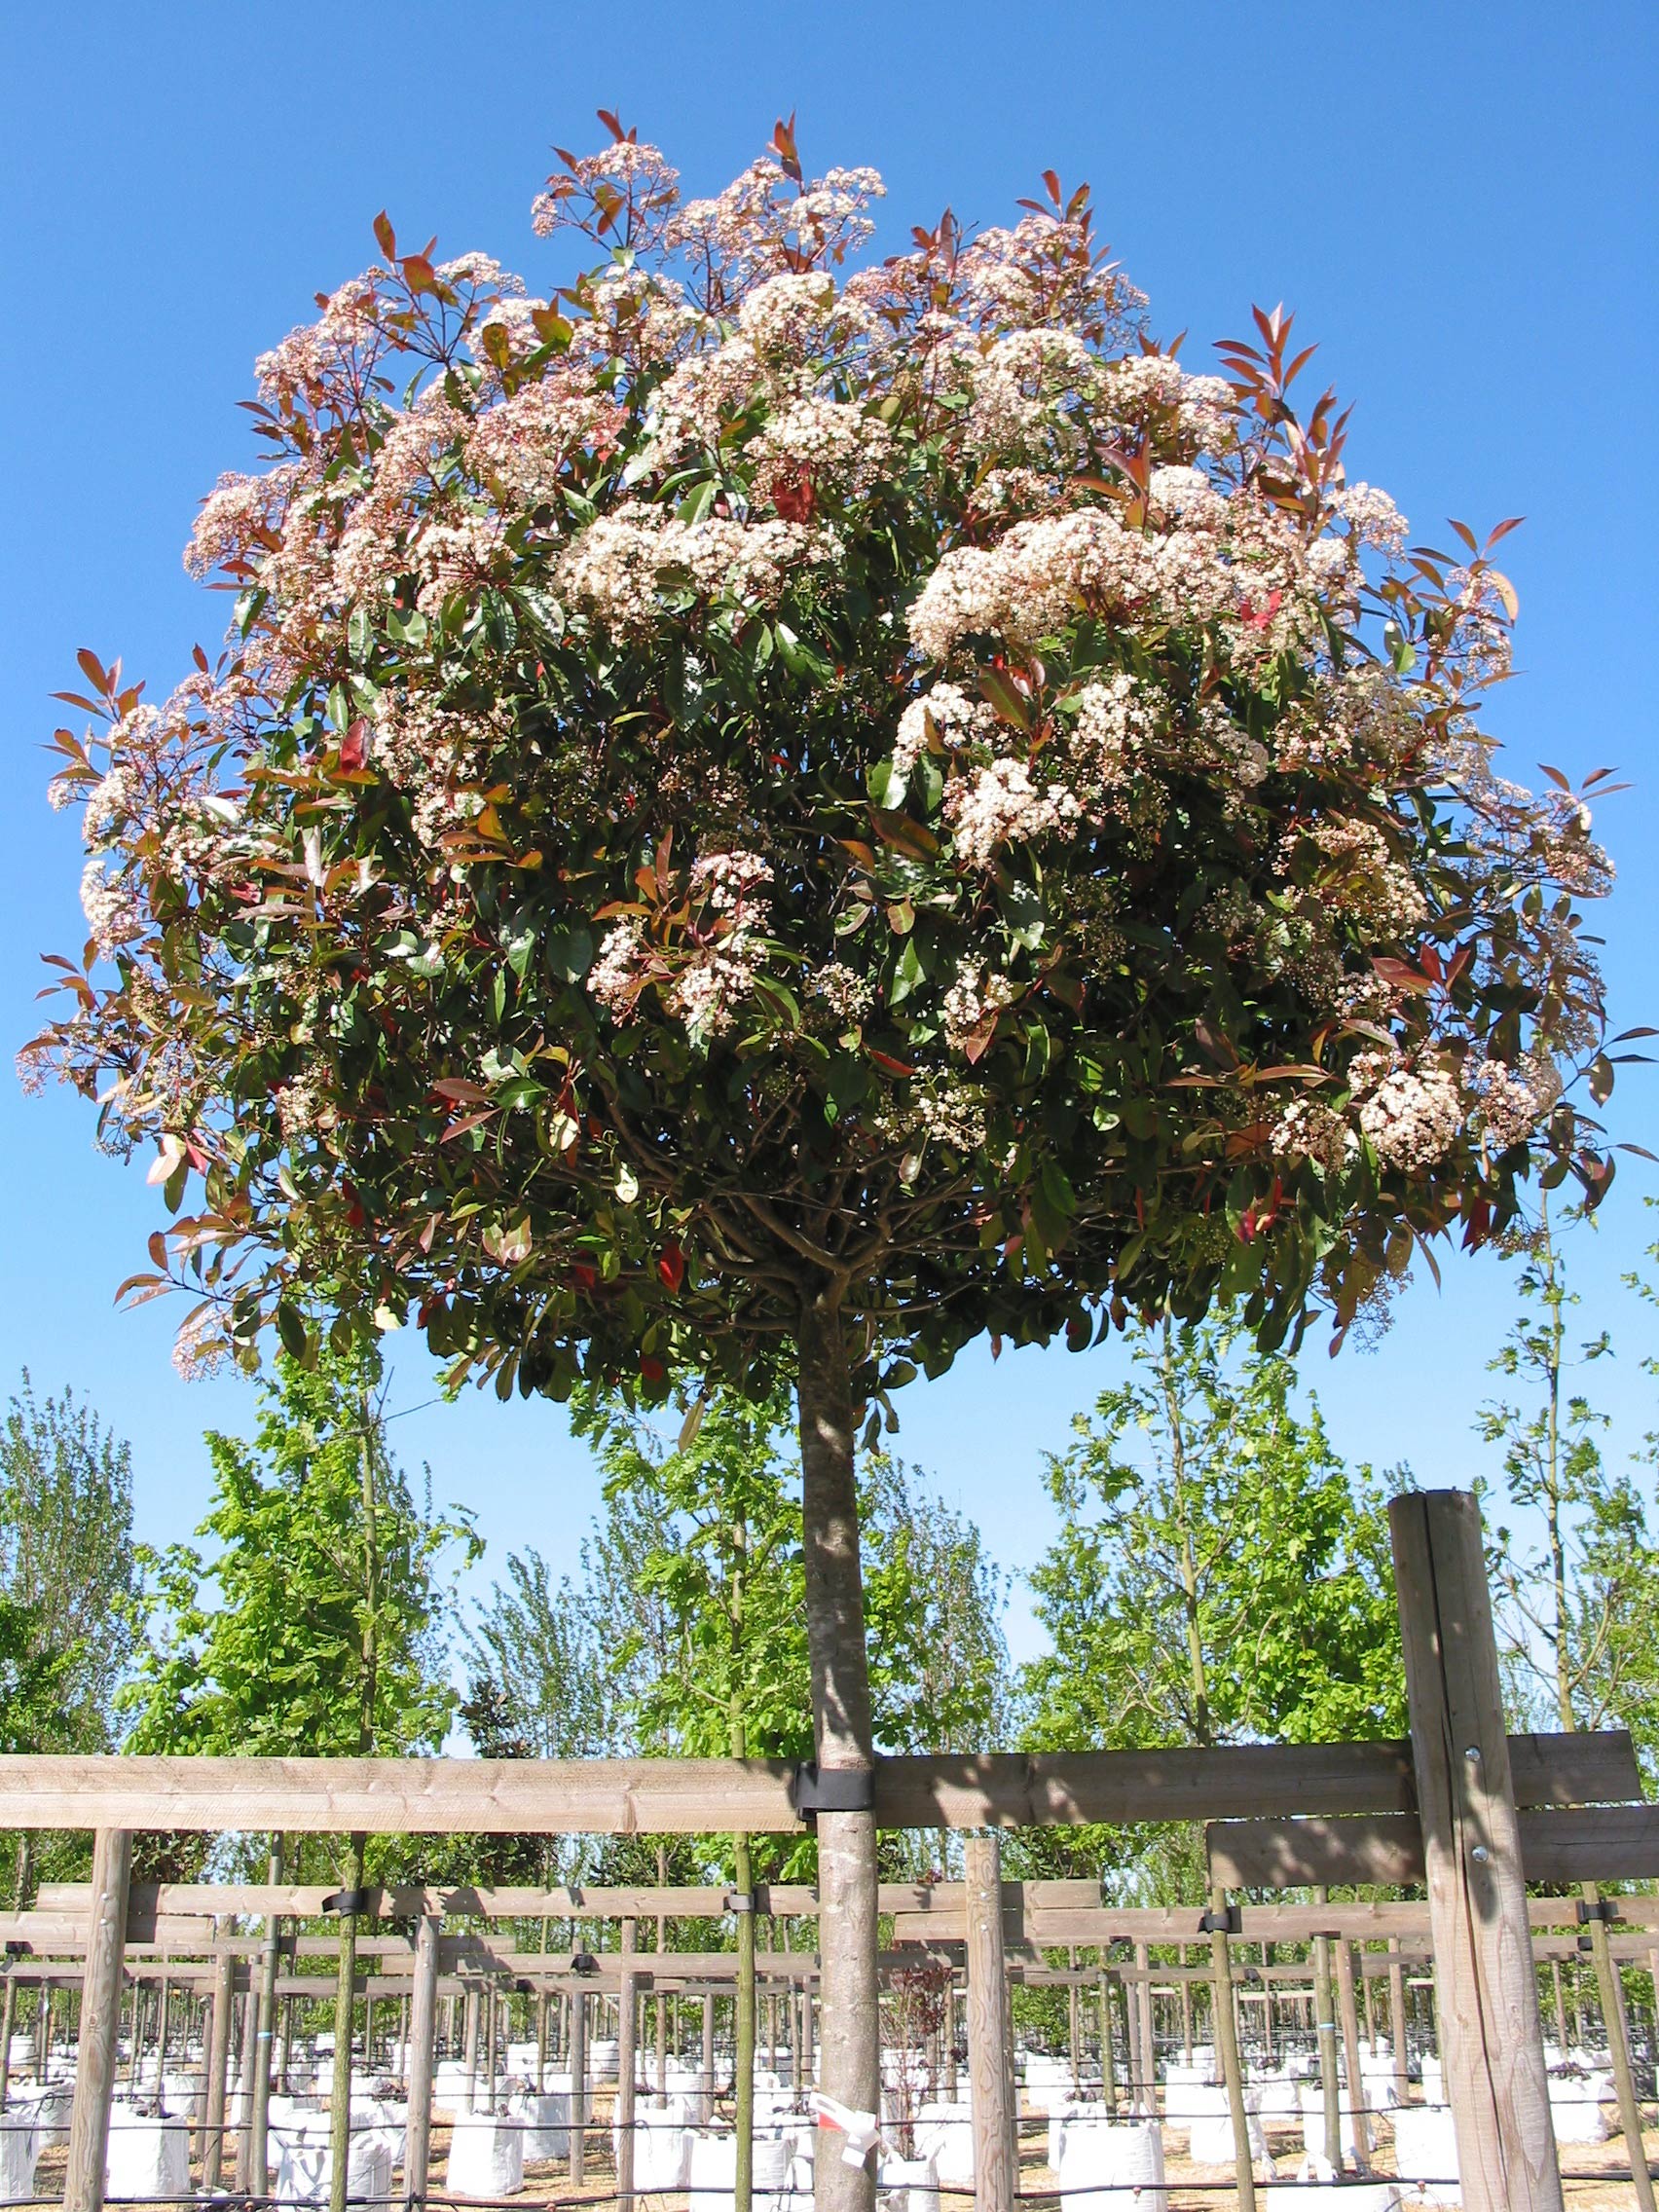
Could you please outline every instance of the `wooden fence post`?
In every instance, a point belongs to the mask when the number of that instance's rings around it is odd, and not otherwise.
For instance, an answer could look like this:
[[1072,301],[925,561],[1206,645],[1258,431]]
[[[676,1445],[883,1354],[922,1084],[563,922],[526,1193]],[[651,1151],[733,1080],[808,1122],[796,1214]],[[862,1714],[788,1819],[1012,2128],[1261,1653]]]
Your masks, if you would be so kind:
[[1467,1492],[1410,1493],[1390,1500],[1389,1515],[1435,1969],[1444,2033],[1440,2045],[1466,2212],[1563,2212],[1564,2198],[1549,2105],[1536,1980],[1478,1505]]
[[[220,2187],[227,2111],[227,2092],[232,2025],[235,2003],[236,1956],[229,1946],[215,1961],[214,1984],[210,2004],[206,2088],[203,2142],[203,2187],[211,2193]],[[215,1934],[220,1923],[214,1919]]]
[[133,1838],[129,1830],[99,1829],[95,1836],[89,1937],[84,1973],[78,2058],[63,2201],[64,2212],[100,2212],[104,2197],[111,2102],[115,2082]]
[[1010,2023],[1001,1888],[1000,1841],[994,1834],[970,1836],[964,1845],[968,1980],[967,2005],[974,2154],[975,2212],[1012,2212],[1015,2194],[1014,2113],[1010,2101],[1009,2036]]
[[406,2060],[408,2087],[408,2109],[404,2159],[403,2200],[408,2207],[423,2205],[428,2194],[441,1919],[435,1914],[422,1914],[417,1926],[412,1996]]

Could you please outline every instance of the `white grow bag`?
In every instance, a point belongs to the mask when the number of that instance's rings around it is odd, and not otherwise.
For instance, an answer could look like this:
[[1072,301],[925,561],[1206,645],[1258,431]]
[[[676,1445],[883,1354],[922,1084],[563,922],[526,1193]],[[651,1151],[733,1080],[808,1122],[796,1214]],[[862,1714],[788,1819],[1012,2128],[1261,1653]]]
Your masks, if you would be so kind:
[[569,2156],[571,2092],[568,2089],[526,2090],[512,2100],[510,2115],[522,2122],[525,2161],[533,2162],[562,2159]]
[[891,2212],[940,2212],[939,2175],[931,2157],[905,2160],[890,2157],[882,2160],[879,2167],[877,2202]]
[[[735,2212],[736,2137],[728,2130],[696,2132],[691,2135],[687,2184],[696,2212]],[[792,2165],[791,2145],[781,2138],[757,2138],[753,2144],[753,2200],[758,2208],[791,2192]]]
[[40,2131],[31,2104],[12,2104],[0,2113],[0,2203],[14,2204],[33,2197],[35,2169],[41,2147]]
[[974,2153],[971,2104],[963,2100],[953,2103],[942,2100],[924,2104],[917,2115],[914,2139],[918,2156],[933,2158],[940,2183],[948,2188],[972,2190],[974,2174]]
[[1396,2108],[1392,2115],[1394,2141],[1393,2165],[1402,2182],[1414,2186],[1418,2202],[1436,2205],[1460,2205],[1461,2197],[1453,2116],[1448,2106],[1410,2105]]
[[[1234,2125],[1226,2089],[1219,2091],[1221,2110],[1193,2118],[1190,2132],[1190,2156],[1195,2165],[1235,2166],[1236,2158]],[[1258,2108],[1259,2096],[1255,2088],[1244,2088],[1248,2152],[1253,2162],[1267,2162],[1270,2154]]]
[[1610,2130],[1602,2107],[1614,2093],[1610,2076],[1595,2071],[1583,2074],[1551,2074],[1548,2078],[1551,2116],[1558,2144],[1593,2145],[1607,2141]]
[[[1316,2161],[1328,2157],[1323,2088],[1311,2084],[1302,2090],[1302,2123],[1305,2154],[1309,2160]],[[1352,2098],[1345,2085],[1339,2088],[1339,2128],[1342,2157],[1350,2162],[1355,2158],[1355,2133]]]
[[1338,2181],[1327,2161],[1307,2159],[1295,2184],[1271,2186],[1260,2194],[1267,2212],[1399,2212],[1404,2202],[1397,2185],[1393,2181],[1368,2182]]
[[[637,2192],[664,2193],[682,2191],[687,2184],[691,2153],[691,2132],[679,2101],[672,2099],[661,2109],[645,2102],[637,2103],[633,2134],[634,2185]],[[613,2152],[619,2163],[623,2134],[619,2126],[612,2126]]]
[[457,2118],[447,2166],[447,2192],[457,2197],[489,2199],[520,2194],[524,2183],[524,2130],[509,2120],[496,2115],[473,2113]]
[[190,2196],[189,2125],[177,2119],[143,2117],[131,2107],[116,2103],[111,2107],[106,2170],[106,2195],[109,2199],[182,2198]]
[[1064,2131],[1056,2169],[1062,2212],[1167,2212],[1161,2129],[1156,2119],[1136,2121],[1069,2121]]

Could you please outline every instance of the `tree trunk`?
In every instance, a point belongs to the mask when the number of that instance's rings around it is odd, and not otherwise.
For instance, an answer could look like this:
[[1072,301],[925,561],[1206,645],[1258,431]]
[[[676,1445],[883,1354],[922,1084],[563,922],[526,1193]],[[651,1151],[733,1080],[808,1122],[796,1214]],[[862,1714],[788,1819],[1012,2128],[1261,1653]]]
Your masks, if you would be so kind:
[[[828,1286],[803,1300],[798,1346],[798,1407],[803,1477],[804,1577],[816,1751],[821,1773],[872,1770],[873,1737],[866,1648],[854,1453],[855,1437],[843,1325],[836,1292]],[[823,2092],[858,2112],[879,2112],[876,1830],[872,1811],[823,1811],[818,1817],[823,2011],[820,2042],[820,2080]],[[874,2176],[867,2158],[862,2171],[845,2164],[830,2135],[815,2160],[817,2212],[873,2212]]]

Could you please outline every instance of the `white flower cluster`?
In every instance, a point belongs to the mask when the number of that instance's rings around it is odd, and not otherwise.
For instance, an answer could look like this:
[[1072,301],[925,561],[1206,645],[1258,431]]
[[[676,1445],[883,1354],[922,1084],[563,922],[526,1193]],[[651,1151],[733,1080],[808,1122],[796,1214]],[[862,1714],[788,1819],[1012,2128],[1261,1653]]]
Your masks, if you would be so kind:
[[1311,1097],[1298,1097],[1285,1106],[1273,1124],[1269,1140],[1274,1157],[1293,1163],[1306,1159],[1326,1172],[1338,1171],[1348,1164],[1359,1151],[1359,1139],[1354,1130],[1338,1111]]
[[338,1121],[337,1111],[314,1076],[303,1075],[280,1086],[275,1096],[281,1134],[291,1143],[300,1142],[334,1128]]
[[102,856],[94,855],[86,862],[80,888],[81,903],[92,942],[101,956],[108,958],[143,934],[143,920],[132,887],[120,875],[109,875]]
[[1313,825],[1309,830],[1287,832],[1286,845],[1292,848],[1306,833],[1330,865],[1320,875],[1317,894],[1321,902],[1353,920],[1375,938],[1404,937],[1422,922],[1428,911],[1426,897],[1408,865],[1397,857],[1386,835],[1377,824],[1357,818],[1332,817]]
[[810,995],[822,1001],[836,1020],[851,1024],[859,1023],[866,1016],[874,1003],[873,985],[857,971],[844,963],[831,961],[816,972],[810,986]]
[[942,1011],[947,1042],[958,1051],[986,1029],[1003,1008],[1013,1003],[1018,992],[1008,977],[998,974],[984,975],[979,962],[966,958],[958,963],[956,977],[943,996]]
[[745,450],[754,469],[754,492],[759,499],[773,498],[780,488],[805,482],[847,499],[866,492],[879,475],[892,450],[892,435],[885,424],[854,404],[809,396],[793,399],[771,419]]
[[221,1331],[215,1311],[210,1308],[201,1308],[186,1319],[176,1334],[171,1353],[172,1365],[181,1379],[188,1382],[205,1379],[222,1369],[232,1359],[232,1351]]
[[1369,1139],[1382,1164],[1409,1173],[1432,1168],[1449,1154],[1463,1127],[1463,1103],[1456,1080],[1441,1066],[1394,1066],[1361,1099],[1358,1118],[1361,1131]]
[[800,569],[833,562],[841,544],[831,530],[771,519],[748,525],[717,517],[684,524],[659,507],[643,504],[599,517],[571,544],[557,564],[560,590],[616,632],[638,634],[649,631],[661,617],[659,594],[680,586],[706,598],[724,597],[746,607],[775,606]]
[[946,661],[965,637],[985,633],[1026,647],[1060,628],[1081,605],[1102,613],[1133,609],[1186,625],[1211,620],[1236,601],[1236,581],[1217,557],[1212,535],[1179,529],[1162,535],[1126,531],[1111,513],[1091,508],[1059,517],[1018,522],[994,547],[962,547],[946,553],[911,608],[908,626],[916,646],[935,661]]
[[1345,523],[1360,543],[1397,559],[1405,550],[1409,535],[1408,523],[1386,492],[1363,482],[1340,488],[1328,496],[1327,506]]
[[608,396],[578,384],[548,377],[529,384],[477,418],[466,436],[468,464],[482,480],[492,481],[529,507],[556,498],[571,457],[581,450],[604,451],[609,448],[624,418],[623,412]]
[[1553,1060],[1543,1052],[1531,1053],[1517,1066],[1491,1059],[1479,1065],[1469,1084],[1478,1100],[1481,1129],[1489,1152],[1494,1156],[1530,1136],[1551,1112],[1562,1090],[1561,1076]]
[[1000,844],[1012,841],[1028,842],[1046,833],[1069,831],[1083,811],[1075,794],[1058,782],[1038,790],[1025,764],[1005,757],[953,780],[945,793],[944,811],[952,831],[958,858],[969,867],[988,868]]
[[953,682],[941,682],[906,706],[899,720],[893,757],[899,772],[906,774],[931,747],[930,729],[948,754],[975,744],[991,744],[998,728],[996,714],[985,701],[975,698]]

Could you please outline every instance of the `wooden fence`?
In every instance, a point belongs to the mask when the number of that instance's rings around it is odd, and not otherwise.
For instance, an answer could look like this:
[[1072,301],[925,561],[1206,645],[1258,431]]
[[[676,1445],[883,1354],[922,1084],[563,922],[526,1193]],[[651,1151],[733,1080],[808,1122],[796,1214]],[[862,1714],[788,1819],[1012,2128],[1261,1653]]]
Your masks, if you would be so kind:
[[[1256,2205],[1234,2018],[1232,1943],[1255,1936],[1335,1944],[1339,1974],[1359,1933],[1423,1942],[1434,1963],[1464,2203],[1469,2212],[1562,2212],[1563,2195],[1550,2115],[1531,1928],[1562,1925],[1561,1909],[1528,1898],[1525,1885],[1659,1877],[1659,1809],[1645,1805],[1628,1734],[1506,1735],[1475,1499],[1462,1493],[1411,1493],[1389,1506],[1412,1729],[1407,1742],[1133,1751],[878,1758],[873,1782],[878,1825],[971,1830],[965,1883],[887,1892],[898,1940],[966,1944],[977,2205],[1005,2212],[1015,2191],[1008,2094],[1008,1973],[1064,1974],[1036,1958],[1043,1946],[1169,1942],[1207,1945],[1220,2056],[1233,2111],[1241,2212]],[[799,1769],[769,1761],[529,1761],[0,1757],[0,1826],[93,1831],[93,1880],[70,1893],[47,1890],[33,1913],[0,1917],[0,1937],[34,1948],[55,1944],[82,1957],[82,2022],[64,2212],[100,2212],[124,1974],[206,1914],[319,1912],[325,1893],[298,1886],[132,1885],[134,1830],[432,1833],[785,1834],[804,1830]],[[722,1917],[734,1900],[724,1890],[481,1890],[438,1886],[371,1893],[358,1911],[413,1921],[413,1934],[373,1954],[364,1987],[407,1990],[416,2023],[411,2102],[430,2092],[435,1994],[446,1972],[570,1979],[575,1963],[442,1935],[445,1916],[618,1918],[629,1939],[636,1916]],[[1205,1823],[1212,1889],[1206,1912],[1127,1912],[1104,1902],[1097,1884],[1003,1885],[996,1832],[1007,1826]],[[1231,1890],[1362,1884],[1425,1887],[1421,1905],[1236,1907]],[[707,1984],[728,1971],[723,1954],[640,1954],[627,1940],[604,1970],[629,1994],[654,1974]],[[1629,2065],[1610,2017],[1621,2110],[1639,2206],[1654,2212]],[[200,1956],[227,2005],[240,1985],[245,1941],[206,1941]],[[780,1916],[812,1916],[813,1893],[777,1885],[754,1903]],[[790,1981],[812,1976],[810,1957],[768,1953],[765,1971]],[[1319,2014],[1324,2077],[1334,2105],[1336,2020]],[[1598,1967],[1611,1972],[1613,1940],[1599,1906],[1590,1924]],[[426,2193],[419,2143],[404,2187],[411,2203]],[[1356,2081],[1350,1985],[1343,1979],[1349,2078]],[[1149,2003],[1153,1974],[1140,1952],[1133,1972]]]

